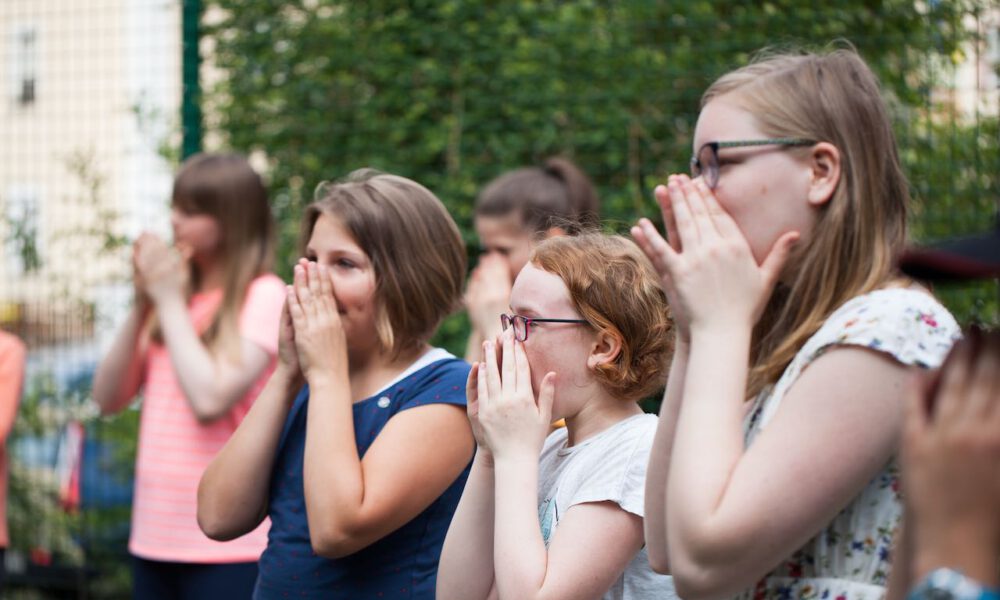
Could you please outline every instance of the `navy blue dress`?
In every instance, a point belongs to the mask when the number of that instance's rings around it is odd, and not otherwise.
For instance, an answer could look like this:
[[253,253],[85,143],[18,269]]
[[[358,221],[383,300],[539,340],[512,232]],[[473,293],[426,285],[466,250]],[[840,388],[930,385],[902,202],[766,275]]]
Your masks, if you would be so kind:
[[[271,522],[268,545],[259,562],[259,575],[253,598],[264,600],[274,598],[350,598],[433,599],[440,553],[446,533],[469,473],[469,466],[428,508],[397,530],[369,546],[347,557],[330,559],[318,556],[312,550],[307,522],[303,483],[303,468],[308,392],[307,385],[298,395],[287,419],[278,450],[270,487],[269,514]],[[353,405],[357,450],[362,457],[390,418],[402,410],[437,402],[465,406],[465,383],[471,366],[459,359],[445,358],[423,367],[372,396]]]

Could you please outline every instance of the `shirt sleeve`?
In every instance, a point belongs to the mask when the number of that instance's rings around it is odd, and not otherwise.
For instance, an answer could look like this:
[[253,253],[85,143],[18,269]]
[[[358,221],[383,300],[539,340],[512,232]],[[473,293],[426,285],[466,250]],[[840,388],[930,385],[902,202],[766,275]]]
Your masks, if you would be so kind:
[[280,318],[285,298],[285,283],[273,273],[256,278],[249,286],[239,318],[239,329],[241,337],[264,349],[272,356],[277,353]]
[[466,403],[465,388],[471,366],[461,359],[447,359],[431,365],[429,374],[414,392],[405,399],[400,406],[399,411],[430,404],[451,404],[464,407]]
[[657,422],[655,416],[645,415],[629,425],[621,434],[605,441],[598,447],[594,447],[591,455],[594,459],[585,471],[584,478],[570,500],[569,506],[585,503],[609,501],[619,505],[622,509],[640,517],[644,517],[644,494],[647,465]]
[[0,444],[5,441],[12,427],[21,397],[23,385],[26,356],[26,350],[24,344],[17,338],[11,335],[0,332]]
[[950,313],[929,294],[912,290],[899,289],[883,291],[860,297],[834,314],[809,344],[811,348],[805,356],[810,363],[834,346],[859,346],[889,355],[902,364],[930,368],[939,366],[960,334],[960,328]]

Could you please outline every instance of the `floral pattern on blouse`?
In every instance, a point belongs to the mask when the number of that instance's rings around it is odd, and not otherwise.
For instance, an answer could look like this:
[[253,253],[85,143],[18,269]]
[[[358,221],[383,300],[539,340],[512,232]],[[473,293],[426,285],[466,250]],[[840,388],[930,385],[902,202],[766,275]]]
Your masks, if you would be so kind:
[[[894,535],[902,516],[898,463],[894,456],[858,496],[839,513],[829,525],[754,586],[736,597],[747,600],[857,600],[880,599],[884,596],[890,565],[889,557]],[[748,447],[777,411],[783,397],[808,365],[829,350],[838,346],[860,346],[886,353],[902,364],[930,368],[939,366],[960,334],[960,329],[951,314],[929,294],[912,289],[892,288],[872,292],[852,299],[836,310],[800,350],[775,384],[762,392],[756,399],[744,422],[745,443]]]

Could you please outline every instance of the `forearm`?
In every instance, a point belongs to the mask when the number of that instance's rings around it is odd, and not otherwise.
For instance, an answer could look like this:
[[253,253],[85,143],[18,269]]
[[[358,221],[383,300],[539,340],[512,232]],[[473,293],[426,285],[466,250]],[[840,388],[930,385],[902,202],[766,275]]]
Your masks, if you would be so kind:
[[294,398],[301,385],[300,378],[280,368],[273,375],[236,431],[203,474],[198,491],[198,521],[203,531],[211,538],[219,540],[233,539],[250,531],[260,523],[266,513],[272,469],[282,431]]
[[895,536],[893,547],[891,553],[892,565],[887,584],[886,600],[904,600],[913,584],[912,567],[913,554],[912,535],[908,532],[905,517]]
[[112,414],[124,409],[137,393],[142,382],[145,353],[140,350],[140,339],[143,326],[148,315],[148,309],[143,303],[134,307],[130,312],[115,338],[109,351],[99,365],[94,376],[92,391],[93,398],[103,414]]
[[700,567],[717,565],[722,567],[733,549],[726,543],[718,543],[722,536],[731,541],[732,533],[726,531],[725,518],[718,510],[727,500],[727,486],[744,450],[742,422],[749,351],[750,327],[702,332],[693,331],[690,359],[684,384],[683,402],[680,408],[667,487],[667,527],[672,567],[678,568],[674,556],[683,557],[685,564],[696,563]]
[[494,586],[494,473],[493,458],[483,451],[477,451],[465,488],[447,533],[440,559],[437,580],[437,598],[444,600],[486,599]]
[[669,573],[666,527],[666,505],[667,483],[675,434],[683,395],[685,374],[689,360],[689,348],[686,342],[678,339],[675,344],[675,349],[664,396],[660,409],[659,421],[650,454],[645,487],[645,504],[644,533],[650,564],[658,573]]
[[241,395],[232,390],[227,390],[221,373],[220,358],[212,354],[198,335],[182,297],[178,295],[160,300],[156,308],[168,353],[179,383],[194,414],[199,421],[210,422],[223,416]]
[[340,557],[351,553],[368,543],[358,541],[364,536],[365,484],[361,460],[357,450],[353,418],[353,410],[347,373],[345,369],[340,373],[310,378],[310,389],[304,462],[304,489],[311,540],[316,553],[330,557]]
[[541,532],[538,514],[537,498],[538,490],[538,459],[526,453],[518,457],[497,458],[495,469],[495,485],[494,556],[496,583],[499,598],[503,600],[536,598],[544,585],[547,567],[547,551]]

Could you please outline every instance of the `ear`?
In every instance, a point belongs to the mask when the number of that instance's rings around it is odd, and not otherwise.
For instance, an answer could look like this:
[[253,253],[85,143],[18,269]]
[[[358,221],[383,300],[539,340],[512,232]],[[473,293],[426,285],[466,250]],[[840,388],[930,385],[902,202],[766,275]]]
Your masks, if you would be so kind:
[[812,149],[809,157],[811,174],[808,195],[808,202],[814,207],[818,207],[827,203],[832,197],[841,177],[841,158],[840,153],[836,146],[827,142],[819,142]]
[[558,226],[554,226],[549,228],[545,231],[544,238],[547,239],[553,237],[557,237],[566,236],[567,234],[566,230]]
[[587,360],[587,366],[591,369],[595,369],[601,365],[613,363],[622,351],[622,341],[620,337],[607,331],[599,331],[593,343],[592,348]]

